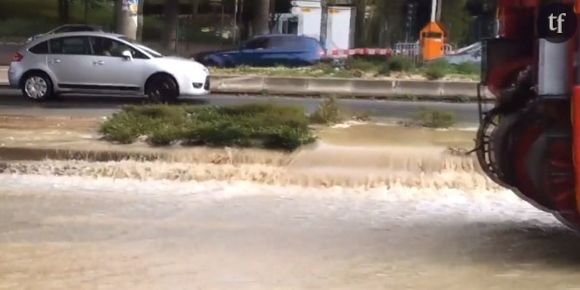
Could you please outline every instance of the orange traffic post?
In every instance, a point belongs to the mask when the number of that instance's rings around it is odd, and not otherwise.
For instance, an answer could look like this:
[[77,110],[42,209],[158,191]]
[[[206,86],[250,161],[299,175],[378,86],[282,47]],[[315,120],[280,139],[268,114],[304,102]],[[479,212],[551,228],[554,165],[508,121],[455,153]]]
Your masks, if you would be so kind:
[[439,23],[435,22],[430,22],[421,30],[420,39],[423,60],[428,61],[436,59],[444,56],[445,52],[445,35],[444,31],[442,27]]

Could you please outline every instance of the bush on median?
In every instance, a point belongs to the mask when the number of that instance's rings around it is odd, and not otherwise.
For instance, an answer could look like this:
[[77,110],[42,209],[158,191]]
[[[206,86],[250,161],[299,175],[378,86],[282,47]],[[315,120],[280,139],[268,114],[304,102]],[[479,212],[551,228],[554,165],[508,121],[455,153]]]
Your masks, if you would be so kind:
[[444,77],[451,72],[452,72],[452,68],[451,66],[447,61],[443,60],[436,60],[426,65],[424,74],[427,79],[430,80],[436,80],[440,79]]
[[424,109],[419,112],[415,118],[416,123],[422,127],[431,128],[440,128],[444,129],[448,128],[452,126],[456,123],[456,117],[454,113],[450,112],[443,111],[437,110]]
[[151,145],[160,146],[170,145],[178,142],[188,145],[252,147],[287,150],[293,150],[302,145],[314,142],[315,138],[309,127],[309,120],[302,108],[286,107],[264,104],[250,104],[246,105],[227,107],[205,107],[161,105],[133,106],[127,107],[102,124],[101,132],[106,140],[127,144],[132,143],[143,136]]
[[415,65],[412,59],[408,57],[400,56],[396,55],[389,58],[386,66],[386,70],[389,72],[411,72],[415,67]]
[[336,97],[332,96],[331,97],[325,98],[318,107],[316,111],[311,115],[310,119],[313,123],[320,124],[325,124],[327,125],[339,123],[343,120],[341,111],[339,107],[337,102]]

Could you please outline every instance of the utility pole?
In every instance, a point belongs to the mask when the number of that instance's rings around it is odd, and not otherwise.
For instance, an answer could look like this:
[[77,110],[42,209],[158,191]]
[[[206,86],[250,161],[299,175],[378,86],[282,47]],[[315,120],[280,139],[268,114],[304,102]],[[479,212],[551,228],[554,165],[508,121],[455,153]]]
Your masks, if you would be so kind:
[[437,8],[438,0],[432,0],[431,14],[430,21],[431,22],[435,22],[436,20],[437,12]]
[[437,0],[437,10],[435,22],[436,21],[438,22],[441,21],[442,7],[442,0]]
[[270,0],[254,0],[253,4],[257,4],[257,5],[254,11],[253,18],[253,31],[252,31],[254,35],[263,35],[269,33],[269,24],[270,4]]
[[321,7],[321,23],[320,28],[321,26],[320,33],[320,42],[323,47],[326,51],[327,47],[326,46],[327,35],[328,15],[328,0],[322,0],[320,1]]

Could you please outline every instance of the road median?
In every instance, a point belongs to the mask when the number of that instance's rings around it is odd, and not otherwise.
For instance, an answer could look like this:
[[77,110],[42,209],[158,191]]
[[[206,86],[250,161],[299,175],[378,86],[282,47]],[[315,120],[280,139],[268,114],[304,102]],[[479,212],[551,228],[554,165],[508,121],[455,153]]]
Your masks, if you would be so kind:
[[[329,96],[377,99],[399,99],[422,100],[420,99],[459,101],[472,101],[477,99],[477,82],[463,81],[441,81],[407,80],[366,79],[348,78],[277,77],[250,75],[246,76],[238,75],[212,75],[211,80],[211,89],[212,93],[281,95],[294,96]],[[0,67],[0,87],[8,87],[7,67]]]
[[291,77],[249,76],[223,75],[213,75],[212,80],[212,91],[218,93],[255,94],[275,94],[309,96],[326,96],[370,98],[386,99],[391,98],[417,99],[466,100],[477,100],[477,82],[405,80],[365,79],[349,78],[313,78]]

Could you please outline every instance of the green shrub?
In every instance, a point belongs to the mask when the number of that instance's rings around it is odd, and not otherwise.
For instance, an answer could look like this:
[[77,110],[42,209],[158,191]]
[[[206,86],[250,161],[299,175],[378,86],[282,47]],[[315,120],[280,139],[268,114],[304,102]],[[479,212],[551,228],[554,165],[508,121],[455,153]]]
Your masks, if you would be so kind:
[[146,136],[149,144],[157,146],[165,146],[180,141],[184,144],[191,145],[252,147],[263,147],[275,149],[292,150],[303,144],[311,143],[314,139],[309,128],[309,120],[303,108],[278,106],[271,104],[250,104],[241,106],[221,107],[205,107],[154,105],[125,107],[122,112],[118,113],[102,124],[101,131],[107,140],[123,143],[132,143],[140,136]]
[[385,61],[384,59],[380,60],[379,59],[375,59],[359,57],[354,57],[349,59],[347,65],[349,69],[354,70],[360,70],[369,72],[370,71],[378,71],[382,65],[384,65]]
[[202,144],[212,146],[234,146],[245,147],[250,146],[251,129],[236,123],[229,120],[225,119],[223,120],[216,120],[215,122],[211,122],[194,124],[186,129],[186,134],[188,142],[192,144]]
[[456,117],[452,112],[448,112],[436,110],[423,110],[417,115],[416,119],[417,123],[421,126],[429,128],[448,128],[454,125],[456,121]]
[[342,121],[341,113],[335,97],[329,97],[324,100],[319,106],[317,110],[312,114],[310,119],[313,123],[322,124],[333,124],[338,123]]
[[144,120],[133,114],[127,112],[115,113],[112,118],[104,122],[101,127],[100,131],[104,136],[106,140],[117,142],[124,144],[132,143],[140,136],[145,133],[145,128],[141,126],[141,125]]
[[335,68],[332,63],[326,62],[321,62],[313,66],[312,67],[313,70],[318,70],[322,71],[323,74],[329,74],[335,71]]
[[390,68],[388,63],[387,63],[382,66],[381,67],[378,72],[378,75],[383,76],[390,76],[391,72]]
[[414,65],[413,60],[407,57],[401,56],[393,56],[388,59],[387,66],[389,73],[390,71],[397,72],[406,72],[411,71],[414,67]]
[[455,66],[455,72],[459,74],[472,75],[479,74],[481,69],[480,66],[474,63],[465,62]]
[[446,61],[444,60],[436,60],[426,65],[426,69],[424,73],[427,79],[431,80],[435,80],[443,78],[446,75],[452,71],[451,65]]
[[180,140],[181,140],[185,137],[183,128],[176,126],[172,124],[160,124],[150,130],[147,140],[149,144],[156,146],[165,146],[170,145],[174,142]]
[[143,105],[141,106],[127,106],[124,110],[135,115],[147,118],[158,119],[162,119],[166,121],[179,122],[183,122],[185,119],[185,113],[188,107],[184,106],[158,105]]
[[302,145],[311,143],[315,141],[314,137],[311,135],[309,131],[294,127],[290,126],[282,126],[275,129],[271,132],[264,137],[266,137],[263,146],[266,148],[292,150]]

